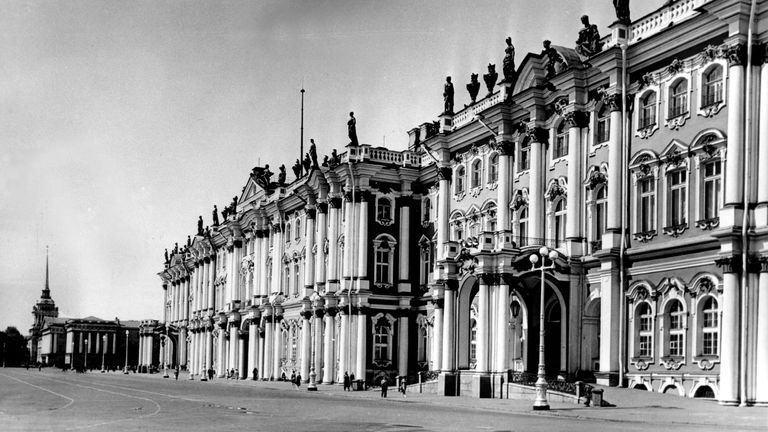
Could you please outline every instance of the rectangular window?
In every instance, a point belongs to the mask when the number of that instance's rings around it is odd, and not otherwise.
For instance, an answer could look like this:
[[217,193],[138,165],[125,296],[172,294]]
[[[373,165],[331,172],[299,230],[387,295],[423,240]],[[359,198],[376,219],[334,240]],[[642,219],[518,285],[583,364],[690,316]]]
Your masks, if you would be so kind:
[[596,139],[597,143],[607,142],[610,138],[609,121],[609,117],[602,117],[597,120],[596,130],[597,128]]
[[653,178],[646,178],[639,181],[640,203],[640,231],[645,232],[655,230],[655,183]]
[[671,333],[669,341],[669,356],[683,356],[683,348],[684,342],[683,344],[684,339],[682,333]]
[[556,141],[555,145],[553,158],[555,159],[569,155],[568,154],[568,139],[567,134],[561,134],[556,137]]
[[703,335],[703,340],[702,355],[718,355],[718,332],[704,332]]
[[376,270],[375,283],[380,284],[390,284],[389,275],[389,251],[385,250],[377,249],[376,252]]
[[526,144],[521,146],[520,150],[519,161],[519,171],[524,171],[530,169],[530,158],[529,160],[530,144]]
[[671,173],[668,178],[669,182],[669,222],[672,226],[686,224],[686,172],[681,170]]
[[704,219],[710,219],[717,218],[719,215],[721,182],[721,165],[719,161],[716,161],[705,164],[704,187]]
[[377,326],[374,337],[374,360],[380,361],[385,360],[389,360],[388,352],[389,338],[388,330],[381,326]]
[[638,351],[640,357],[650,357],[652,354],[652,335],[640,335],[639,348],[639,353]]

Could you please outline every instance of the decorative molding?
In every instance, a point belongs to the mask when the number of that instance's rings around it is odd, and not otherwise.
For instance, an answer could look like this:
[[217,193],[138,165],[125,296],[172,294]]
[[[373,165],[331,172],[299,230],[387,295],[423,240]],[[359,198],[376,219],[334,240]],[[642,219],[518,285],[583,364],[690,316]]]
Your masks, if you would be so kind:
[[683,234],[688,227],[688,223],[682,223],[676,225],[668,226],[663,228],[663,234],[672,236],[676,238]]
[[695,226],[703,230],[711,230],[716,227],[719,226],[719,217],[713,217],[715,218],[711,218],[699,220],[695,222]]
[[665,357],[660,357],[660,364],[668,370],[679,370],[684,364],[685,366],[685,361],[684,357],[674,357],[669,356]]
[[657,235],[657,231],[655,230],[650,230],[648,231],[638,232],[633,234],[633,239],[642,242],[640,243],[645,243],[650,241]]

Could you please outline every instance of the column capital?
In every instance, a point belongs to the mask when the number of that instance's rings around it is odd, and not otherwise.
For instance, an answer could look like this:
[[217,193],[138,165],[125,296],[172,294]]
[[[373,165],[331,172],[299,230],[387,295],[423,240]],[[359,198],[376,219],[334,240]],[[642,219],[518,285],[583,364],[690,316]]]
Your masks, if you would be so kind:
[[446,180],[450,181],[452,177],[452,169],[449,167],[439,167],[437,173],[438,179],[442,180]]
[[768,272],[768,255],[763,255],[765,256],[760,256],[758,259],[760,266],[760,272],[763,273]]
[[333,197],[328,200],[328,204],[331,209],[340,209],[342,204],[342,198],[340,197]]
[[529,139],[533,142],[539,142],[537,143],[548,144],[549,134],[547,130],[543,128],[535,126],[527,128],[526,134]]
[[316,208],[309,208],[309,206],[306,210],[307,218],[309,220],[313,220],[316,218],[317,210]]
[[582,111],[570,110],[572,111],[567,111],[562,114],[563,118],[569,128],[582,128],[588,126],[589,117],[589,113]]
[[728,63],[729,67],[736,66],[744,66],[746,63],[747,52],[747,48],[746,44],[742,43],[737,43],[735,44],[729,45],[724,48],[724,56]]
[[316,205],[317,211],[321,214],[327,214],[329,204],[326,202],[321,202]]
[[740,272],[741,268],[741,260],[740,256],[736,255],[732,255],[728,256],[725,256],[715,259],[715,264],[722,269],[723,273],[736,273]]
[[515,143],[512,141],[503,139],[500,137],[498,137],[494,145],[498,151],[500,155],[505,156],[513,156],[515,149]]

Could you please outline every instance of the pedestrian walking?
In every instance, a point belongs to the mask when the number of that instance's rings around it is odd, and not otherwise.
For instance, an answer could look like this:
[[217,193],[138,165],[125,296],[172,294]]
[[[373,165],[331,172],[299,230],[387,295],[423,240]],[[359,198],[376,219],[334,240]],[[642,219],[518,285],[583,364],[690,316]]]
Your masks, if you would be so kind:
[[300,373],[296,375],[296,382],[297,389],[300,388],[301,384],[302,377],[301,377]]
[[344,391],[349,391],[350,389],[350,379],[349,375],[345,370],[343,381]]
[[211,368],[209,368],[208,371],[208,376],[209,380],[212,380],[214,375],[214,370]]
[[292,388],[295,388],[296,386],[296,375],[295,370],[291,373],[290,379],[292,386]]
[[402,377],[400,383],[399,390],[404,398],[406,397],[407,385],[406,381],[406,377]]
[[387,380],[385,376],[383,376],[381,380],[381,396],[382,398],[386,398],[387,396],[387,392],[388,384]]
[[178,381],[179,371],[179,367],[177,366],[174,370],[174,376],[176,381]]
[[258,378],[258,368],[254,368],[253,371],[253,380],[257,380]]

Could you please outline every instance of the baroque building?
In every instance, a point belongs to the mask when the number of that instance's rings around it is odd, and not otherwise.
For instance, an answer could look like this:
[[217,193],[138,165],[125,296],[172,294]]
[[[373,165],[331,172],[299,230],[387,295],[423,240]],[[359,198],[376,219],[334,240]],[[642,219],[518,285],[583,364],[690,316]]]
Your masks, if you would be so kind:
[[[410,129],[408,150],[396,151],[357,143],[354,118],[350,119],[350,145],[319,163],[314,154],[294,169],[297,179],[287,182],[283,166],[277,182],[272,181],[268,166],[253,168],[242,191],[208,229],[198,222],[198,233],[168,255],[162,273],[165,315],[154,327],[165,336],[158,362],[185,365],[196,378],[212,367],[219,376],[234,368],[242,379],[278,379],[295,371],[307,380],[312,372],[319,383],[339,383],[346,372],[373,384],[381,375],[426,378],[428,387],[441,394],[495,397],[522,374],[536,372],[541,347],[547,374],[691,397],[714,397],[724,404],[768,404],[768,384],[768,36],[759,32],[768,3],[733,0],[679,0],[631,23],[624,15],[601,38],[586,18],[575,49],[545,42],[542,53],[528,53],[515,70],[513,47],[508,39],[502,78],[491,64],[484,78],[488,94],[476,100],[480,85],[475,74],[467,86],[472,103],[455,113],[451,80],[445,82],[445,110],[437,120]],[[540,255],[554,250],[553,261]]]

